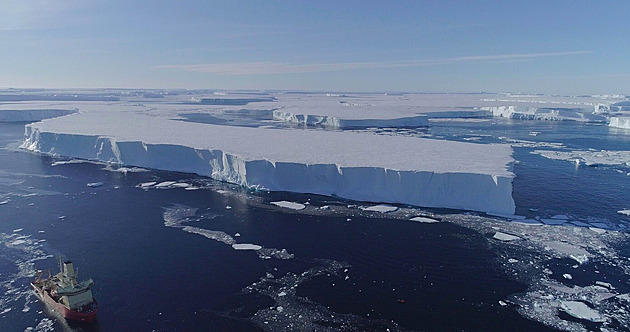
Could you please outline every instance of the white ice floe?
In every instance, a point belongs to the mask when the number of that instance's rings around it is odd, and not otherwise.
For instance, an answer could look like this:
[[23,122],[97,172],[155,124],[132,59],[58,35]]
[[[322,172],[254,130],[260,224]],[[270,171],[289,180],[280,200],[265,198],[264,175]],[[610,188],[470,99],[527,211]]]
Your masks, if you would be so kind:
[[577,163],[582,163],[588,166],[607,165],[615,165],[630,166],[630,151],[615,151],[601,150],[597,151],[585,150],[580,151],[580,150],[571,151],[567,152],[563,151],[536,150],[531,153],[542,155],[547,158],[557,160],[562,160]]
[[573,317],[594,322],[606,322],[605,318],[600,313],[593,309],[583,302],[579,301],[561,301],[560,309],[568,314]]
[[75,164],[86,163],[89,161],[78,159],[74,159],[70,160],[56,161],[51,163],[51,166],[58,166],[62,165]]
[[103,183],[101,182],[95,182],[91,183],[88,183],[87,186],[90,187],[98,187],[103,186]]
[[4,201],[0,201],[0,205],[4,205],[9,203],[11,201],[9,200],[2,200]]
[[138,187],[145,189],[143,188],[148,188],[153,186],[157,184],[157,182],[153,181],[151,182],[140,183],[138,186],[140,186]]
[[630,216],[630,209],[624,209],[626,210],[621,210],[617,211],[617,213],[628,216]]
[[[121,165],[193,173],[255,189],[275,191],[286,191],[338,196],[349,199],[374,202],[386,202],[513,214],[515,206],[512,196],[512,148],[504,144],[479,144],[412,137],[381,135],[367,132],[252,128],[180,121],[174,118],[178,105],[153,105],[154,109],[144,109],[138,106],[123,107],[119,104],[94,103],[85,106],[80,113],[26,125],[26,138],[22,147],[33,151]],[[268,101],[269,109],[276,108]]]
[[567,274],[563,274],[563,278],[567,279],[568,280],[572,280],[573,278],[571,274],[565,273]]
[[412,221],[420,222],[425,223],[437,223],[441,221],[432,218],[420,216],[419,216],[409,219]]
[[373,206],[365,207],[363,206],[359,207],[362,211],[379,212],[383,213],[392,212],[398,210],[398,208],[394,206],[388,205],[377,205]]
[[501,232],[496,232],[493,236],[493,238],[501,241],[508,242],[516,240],[520,240],[522,238],[517,236]]
[[153,186],[156,188],[160,188],[162,189],[166,188],[170,188],[173,187],[176,183],[175,181],[164,181],[160,183],[159,183]]
[[24,229],[22,228],[18,228],[20,229],[15,229],[14,228],[13,233],[17,233],[22,231]]
[[236,243],[231,246],[236,250],[259,250],[263,248],[262,246],[253,244],[237,243]]
[[286,208],[294,210],[302,210],[306,208],[307,207],[303,204],[294,202],[284,201],[278,201],[274,202],[270,202],[270,204],[280,207]]

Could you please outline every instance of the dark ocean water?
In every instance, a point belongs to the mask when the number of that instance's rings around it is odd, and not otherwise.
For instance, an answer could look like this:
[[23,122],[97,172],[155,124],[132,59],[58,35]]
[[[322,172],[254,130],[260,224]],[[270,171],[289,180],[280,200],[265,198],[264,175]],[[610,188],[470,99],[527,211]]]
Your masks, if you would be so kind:
[[[499,304],[514,294],[524,292],[529,285],[504,270],[501,255],[485,233],[447,222],[427,224],[388,218],[386,214],[361,214],[354,203],[323,197],[285,193],[251,192],[193,175],[149,170],[121,170],[94,163],[71,163],[52,166],[58,159],[17,150],[25,124],[0,124],[0,181],[0,289],[0,331],[55,331],[60,330],[107,331],[211,331],[308,330],[381,331],[391,330],[466,331],[512,330],[542,331],[552,329],[522,316],[513,305]],[[615,211],[630,208],[630,177],[619,167],[577,167],[569,162],[550,160],[531,152],[534,148],[515,148],[514,191],[518,214],[546,217],[563,212],[581,219],[590,217],[617,225],[628,220]],[[483,142],[502,141],[496,137],[526,138],[531,131],[542,132],[528,139],[564,143],[567,147],[622,150],[630,147],[630,135],[610,131],[607,127],[535,122],[517,123],[492,122],[436,124],[421,134],[460,139],[476,136]],[[100,304],[97,323],[92,325],[68,323],[45,308],[28,288],[35,270],[55,267],[58,254],[73,260],[81,276],[94,278],[93,292]],[[308,213],[273,207],[269,202],[283,200],[337,208],[343,213]],[[141,189],[138,184],[167,181],[187,183],[202,189]],[[259,245],[268,251],[233,250],[233,242]],[[456,211],[429,211],[436,215],[464,213]],[[86,186],[101,181],[101,187]]]

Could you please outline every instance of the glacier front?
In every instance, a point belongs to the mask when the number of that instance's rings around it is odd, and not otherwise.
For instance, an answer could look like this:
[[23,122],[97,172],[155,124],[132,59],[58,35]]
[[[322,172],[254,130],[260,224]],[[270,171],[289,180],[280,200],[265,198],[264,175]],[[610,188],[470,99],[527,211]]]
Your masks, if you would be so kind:
[[194,173],[249,187],[275,191],[286,191],[338,196],[343,198],[365,201],[408,204],[427,207],[450,208],[508,214],[514,213],[515,205],[512,195],[512,150],[510,146],[498,144],[479,144],[345,131],[279,129],[227,126],[179,121],[168,116],[142,111],[141,106],[112,104],[86,107],[78,113],[27,125],[23,147],[32,151],[139,167]]

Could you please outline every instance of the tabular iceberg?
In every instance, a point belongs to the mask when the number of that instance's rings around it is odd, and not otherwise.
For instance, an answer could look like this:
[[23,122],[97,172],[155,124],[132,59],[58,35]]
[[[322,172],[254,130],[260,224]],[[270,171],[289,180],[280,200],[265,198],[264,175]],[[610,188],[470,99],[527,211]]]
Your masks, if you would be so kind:
[[627,129],[630,129],[630,117],[611,117],[610,119],[609,126],[611,127]]
[[23,147],[32,151],[148,168],[194,173],[245,186],[277,191],[287,191],[331,195],[357,200],[409,204],[428,207],[440,207],[510,214],[514,213],[515,205],[512,196],[512,149],[507,145],[479,144],[352,132],[334,132],[322,130],[290,130],[225,126],[177,121],[164,117],[117,110],[89,111],[27,125]]

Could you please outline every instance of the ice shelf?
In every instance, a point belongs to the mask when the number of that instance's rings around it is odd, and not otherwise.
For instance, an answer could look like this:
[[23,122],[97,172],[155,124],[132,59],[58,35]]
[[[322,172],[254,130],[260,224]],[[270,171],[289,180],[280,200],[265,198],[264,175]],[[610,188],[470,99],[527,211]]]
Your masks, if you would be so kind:
[[76,112],[76,110],[56,109],[0,109],[0,122],[26,122],[39,121],[45,119],[57,117],[66,115],[71,114]]
[[343,131],[274,129],[226,126],[179,121],[167,116],[118,105],[100,107],[87,107],[79,113],[26,125],[24,148],[38,152],[125,165],[200,174],[219,180],[259,189],[332,195],[357,200],[513,214],[515,206],[512,196],[512,148],[507,144],[481,144]]

